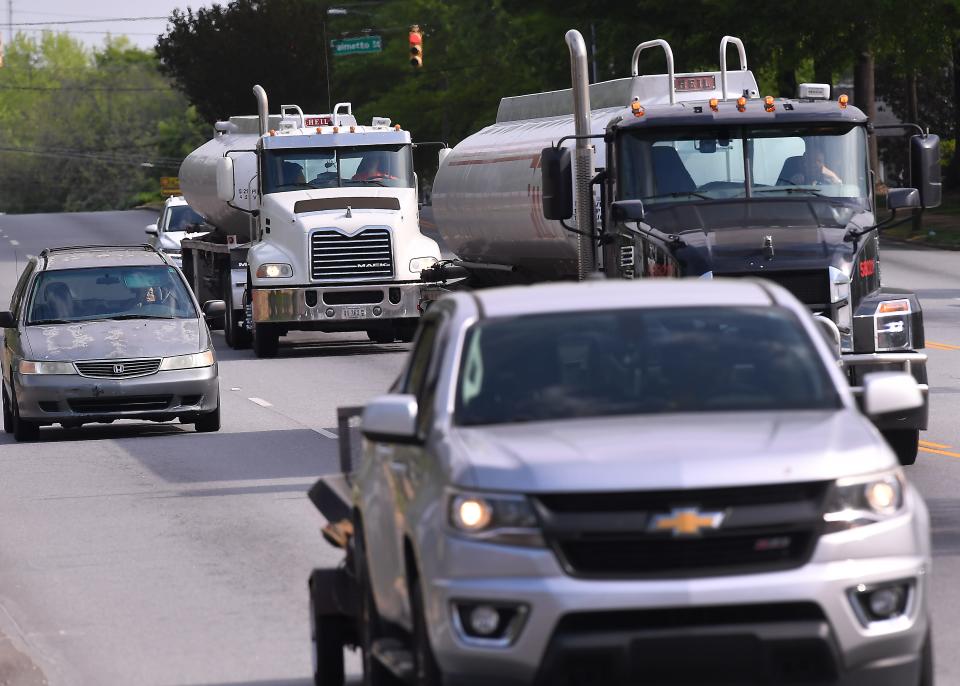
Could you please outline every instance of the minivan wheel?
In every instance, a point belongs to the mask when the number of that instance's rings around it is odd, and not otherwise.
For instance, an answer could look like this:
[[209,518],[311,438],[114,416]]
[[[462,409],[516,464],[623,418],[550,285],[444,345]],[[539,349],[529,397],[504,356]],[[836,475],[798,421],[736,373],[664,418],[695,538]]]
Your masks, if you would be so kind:
[[195,429],[198,433],[213,432],[219,431],[221,425],[220,416],[220,405],[219,400],[215,409],[200,416],[194,424]]
[[6,433],[13,433],[13,418],[10,401],[5,389],[3,389],[2,392],[3,414],[3,428]]
[[11,406],[13,433],[15,440],[19,442],[36,440],[39,436],[39,423],[23,419],[20,415],[17,399],[15,393],[12,398]]

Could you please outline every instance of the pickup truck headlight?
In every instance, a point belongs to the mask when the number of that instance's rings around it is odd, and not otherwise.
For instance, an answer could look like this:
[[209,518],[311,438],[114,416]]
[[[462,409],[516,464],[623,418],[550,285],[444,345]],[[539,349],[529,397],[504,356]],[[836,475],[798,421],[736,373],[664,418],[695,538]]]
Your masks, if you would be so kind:
[[259,278],[288,278],[293,276],[293,270],[291,264],[281,263],[264,263],[257,268],[256,275]]
[[203,352],[185,355],[163,358],[159,371],[166,371],[208,367],[213,365],[215,360],[212,350],[208,350]]
[[827,505],[824,517],[827,533],[846,530],[883,521],[901,514],[904,506],[904,484],[902,471],[898,468],[890,471],[859,477],[840,479],[832,487],[827,499]]
[[77,372],[72,362],[33,361],[21,360],[18,365],[19,373],[23,375],[75,375]]
[[536,515],[530,502],[526,497],[501,494],[455,493],[449,497],[448,513],[450,526],[459,534],[473,539],[502,544],[530,546],[543,546],[544,543]]
[[874,339],[876,351],[893,351],[910,349],[912,344],[911,319],[912,311],[910,299],[896,299],[879,302],[874,317]]

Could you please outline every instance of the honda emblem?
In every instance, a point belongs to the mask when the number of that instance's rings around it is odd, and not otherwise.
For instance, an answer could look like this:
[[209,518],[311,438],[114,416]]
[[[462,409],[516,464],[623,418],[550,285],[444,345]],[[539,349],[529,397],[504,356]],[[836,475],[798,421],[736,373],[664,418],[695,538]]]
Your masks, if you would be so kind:
[[115,375],[120,375],[124,373],[124,365],[122,364],[117,364],[113,365],[113,371]]

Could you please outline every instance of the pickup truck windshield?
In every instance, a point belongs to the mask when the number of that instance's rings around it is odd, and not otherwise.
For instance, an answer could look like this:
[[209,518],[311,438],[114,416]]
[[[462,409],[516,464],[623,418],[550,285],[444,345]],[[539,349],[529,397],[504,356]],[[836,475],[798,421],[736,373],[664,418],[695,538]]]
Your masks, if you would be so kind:
[[688,412],[763,411],[836,408],[842,405],[835,386],[806,331],[790,311],[774,307],[693,307],[560,313],[486,320],[471,327],[466,338],[457,392],[456,424],[481,425],[619,415]]
[[198,318],[197,311],[182,279],[174,267],[148,265],[51,270],[39,274],[32,287],[27,325],[70,323],[109,319],[173,319]]
[[388,187],[411,188],[415,186],[410,145],[391,145],[387,146],[365,146],[330,148],[268,150],[264,158],[264,193],[282,192],[310,188],[325,189],[343,187]]
[[685,129],[654,129],[626,132],[619,138],[619,199],[638,199],[651,206],[667,203],[700,203],[732,198],[823,198],[868,207],[868,191],[865,134],[862,127],[770,127],[756,128],[728,127]]
[[163,227],[164,230],[173,232],[180,231],[189,231],[194,230],[200,227],[204,224],[204,219],[189,206],[183,205],[181,206],[174,206],[169,209],[169,219],[166,226]]

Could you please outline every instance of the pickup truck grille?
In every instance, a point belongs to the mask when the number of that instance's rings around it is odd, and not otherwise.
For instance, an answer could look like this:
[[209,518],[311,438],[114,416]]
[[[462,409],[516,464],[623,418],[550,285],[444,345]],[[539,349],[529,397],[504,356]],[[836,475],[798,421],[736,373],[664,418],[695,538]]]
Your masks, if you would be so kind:
[[774,271],[735,273],[715,273],[714,277],[744,277],[763,278],[776,283],[792,293],[799,300],[806,305],[825,305],[830,303],[830,290],[829,275],[826,269],[820,270],[806,270]]
[[75,362],[77,370],[83,376],[95,378],[110,378],[114,379],[131,378],[150,375],[158,371],[161,363],[161,358],[149,358],[147,359],[106,360]]
[[[546,494],[534,498],[545,535],[567,572],[573,576],[592,578],[650,578],[712,576],[788,569],[803,565],[812,554],[820,529],[826,483],[804,483],[766,486],[678,491],[569,494]],[[683,533],[672,529],[656,530],[655,521],[683,521],[676,516],[683,512],[700,514],[722,513],[722,520],[716,529],[706,526],[695,533]]]
[[331,280],[357,278],[393,277],[393,270],[391,236],[389,230],[382,228],[368,228],[350,237],[334,230],[323,230],[314,232],[311,237],[311,257],[312,279],[317,280]]

